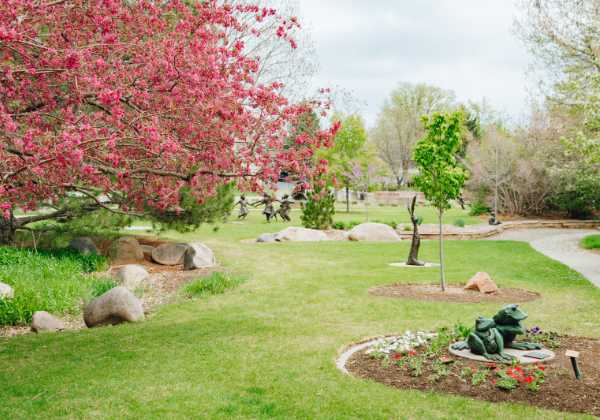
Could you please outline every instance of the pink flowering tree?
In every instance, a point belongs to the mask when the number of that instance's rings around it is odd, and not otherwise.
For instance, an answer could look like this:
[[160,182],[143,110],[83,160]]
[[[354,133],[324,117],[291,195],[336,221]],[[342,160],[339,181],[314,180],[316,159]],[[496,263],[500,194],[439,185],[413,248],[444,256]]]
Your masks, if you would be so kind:
[[[228,5],[217,1],[87,0],[3,0],[0,4],[0,204],[0,242],[8,242],[18,228],[42,219],[73,216],[73,210],[58,206],[66,196],[85,200],[84,211],[103,209],[113,212],[139,215],[186,214],[182,201],[201,203],[214,196],[222,186],[235,183],[240,189],[258,191],[276,182],[282,170],[309,179],[314,168],[312,157],[317,149],[330,146],[337,127],[295,137],[295,147],[284,147],[298,119],[310,111],[323,116],[328,105],[318,100],[292,104],[282,93],[282,83],[259,84],[256,80],[261,58],[248,51],[239,33],[252,37],[274,36],[295,49],[294,33],[300,29],[296,19],[280,17],[276,11],[250,4]],[[30,212],[42,207],[56,210],[15,219],[12,212],[18,208]]]

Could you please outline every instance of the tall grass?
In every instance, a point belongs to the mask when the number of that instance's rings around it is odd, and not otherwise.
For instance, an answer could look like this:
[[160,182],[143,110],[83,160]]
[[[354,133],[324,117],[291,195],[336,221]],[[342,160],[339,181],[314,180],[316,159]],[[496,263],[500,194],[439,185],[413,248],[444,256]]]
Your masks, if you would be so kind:
[[34,312],[42,310],[57,314],[74,314],[79,312],[82,300],[88,296],[94,284],[101,280],[83,274],[105,268],[107,263],[103,257],[95,256],[84,256],[69,250],[45,251],[34,252],[34,250],[0,247],[0,281],[9,285],[14,289],[14,299],[0,299],[0,325],[14,325],[30,323]]
[[186,285],[183,290],[185,295],[191,298],[208,296],[222,294],[228,290],[237,287],[245,282],[245,278],[237,276],[231,276],[218,272],[216,272],[207,277],[197,279]]

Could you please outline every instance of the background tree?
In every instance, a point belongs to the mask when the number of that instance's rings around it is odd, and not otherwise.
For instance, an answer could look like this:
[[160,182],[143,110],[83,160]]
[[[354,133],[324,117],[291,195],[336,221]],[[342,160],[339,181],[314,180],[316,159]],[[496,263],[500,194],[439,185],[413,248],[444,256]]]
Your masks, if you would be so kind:
[[339,114],[333,116],[333,121],[341,123],[341,127],[334,137],[334,146],[328,149],[324,149],[319,152],[319,156],[328,161],[332,175],[336,178],[338,183],[344,187],[346,199],[346,211],[350,212],[350,205],[349,194],[352,183],[352,178],[348,175],[351,171],[352,165],[358,160],[368,158],[368,154],[365,149],[367,135],[362,118],[358,115],[352,115],[345,117]]
[[419,170],[419,174],[414,180],[416,185],[424,194],[426,198],[438,211],[439,229],[440,277],[442,292],[446,289],[444,268],[443,229],[443,212],[451,207],[451,201],[456,199],[460,196],[462,187],[466,178],[466,174],[463,168],[459,165],[456,156],[461,149],[463,133],[463,124],[464,116],[461,111],[452,113],[435,113],[430,117],[424,117],[423,121],[426,134],[416,145],[414,153],[414,160]]
[[414,145],[423,134],[423,127],[421,121],[422,115],[430,115],[434,112],[449,110],[455,106],[455,97],[452,92],[424,84],[417,84],[403,83],[394,90],[384,105],[375,127],[371,133],[371,137],[377,148],[380,157],[386,164],[396,180],[399,188],[406,184],[412,160]]
[[[0,3],[0,49],[3,55],[0,64],[0,205],[5,217],[0,219],[2,239],[11,239],[15,229],[43,219],[75,217],[77,212],[101,209],[125,215],[177,216],[190,221],[193,215],[200,217],[206,212],[193,212],[190,206],[203,203],[233,181],[239,189],[254,190],[276,183],[282,170],[307,176],[314,170],[311,160],[317,148],[330,146],[336,128],[297,136],[292,149],[284,146],[299,118],[313,111],[320,115],[322,103],[316,100],[293,104],[282,93],[282,83],[257,84],[261,60],[247,50],[244,41],[229,42],[228,33],[243,33],[250,37],[275,36],[292,51],[297,45],[292,35],[298,28],[297,20],[280,17],[274,10],[251,5],[221,5],[217,2],[138,2],[70,0],[43,3],[36,0],[8,0]],[[55,208],[33,216],[15,218],[12,211],[17,207],[29,212],[41,208]],[[66,197],[82,199],[76,208],[60,207]],[[240,14],[249,18],[245,23],[239,19]]]

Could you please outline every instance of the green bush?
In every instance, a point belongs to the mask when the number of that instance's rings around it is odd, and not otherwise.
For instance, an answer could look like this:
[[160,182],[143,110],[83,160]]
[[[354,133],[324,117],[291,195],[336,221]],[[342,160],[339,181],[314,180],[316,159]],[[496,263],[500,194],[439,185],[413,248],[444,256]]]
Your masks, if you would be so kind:
[[0,281],[13,287],[15,295],[13,299],[0,300],[0,325],[30,324],[33,313],[37,311],[46,311],[56,314],[74,314],[79,312],[81,302],[89,295],[91,286],[95,281],[93,277],[83,274],[106,266],[106,259],[96,256],[84,256],[70,250],[44,251],[35,252],[29,249],[21,249],[2,247],[0,251]]
[[566,212],[569,217],[577,219],[588,219],[592,217],[595,211],[600,210],[600,182],[595,174],[582,171],[576,171],[572,172],[566,171],[561,174],[556,193],[550,199],[550,206],[562,211]]
[[333,223],[332,228],[338,230],[350,230],[361,223],[362,222],[356,221],[350,221],[346,222],[342,221],[338,221]]
[[197,279],[186,285],[183,290],[185,295],[191,298],[208,296],[222,294],[229,290],[237,287],[245,282],[245,278],[237,276],[230,276],[224,273],[216,272],[207,277]]
[[454,222],[454,226],[458,227],[463,228],[465,227],[466,223],[463,219],[456,219]]
[[581,246],[586,249],[600,249],[600,235],[592,235],[584,238],[581,242]]
[[333,193],[325,189],[325,188],[315,187],[315,190],[308,193],[306,203],[302,203],[302,213],[301,218],[302,224],[305,228],[318,229],[322,230],[330,228],[333,224],[333,217],[335,213],[335,197]]
[[474,201],[470,206],[469,216],[478,216],[488,214],[492,211],[491,210],[484,202],[480,201]]

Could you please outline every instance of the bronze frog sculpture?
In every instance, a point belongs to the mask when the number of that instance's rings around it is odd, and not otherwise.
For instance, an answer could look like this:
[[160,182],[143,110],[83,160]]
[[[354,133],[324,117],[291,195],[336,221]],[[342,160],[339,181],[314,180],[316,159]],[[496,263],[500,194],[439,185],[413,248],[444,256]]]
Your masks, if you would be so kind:
[[453,345],[452,348],[456,350],[462,350],[469,349],[474,354],[481,355],[487,359],[501,362],[510,363],[514,358],[503,350],[510,348],[520,350],[533,350],[542,348],[539,344],[514,341],[517,336],[525,333],[525,330],[520,323],[529,316],[515,304],[504,306],[492,319],[481,317],[476,320],[475,329],[469,336],[467,341],[460,342]]

